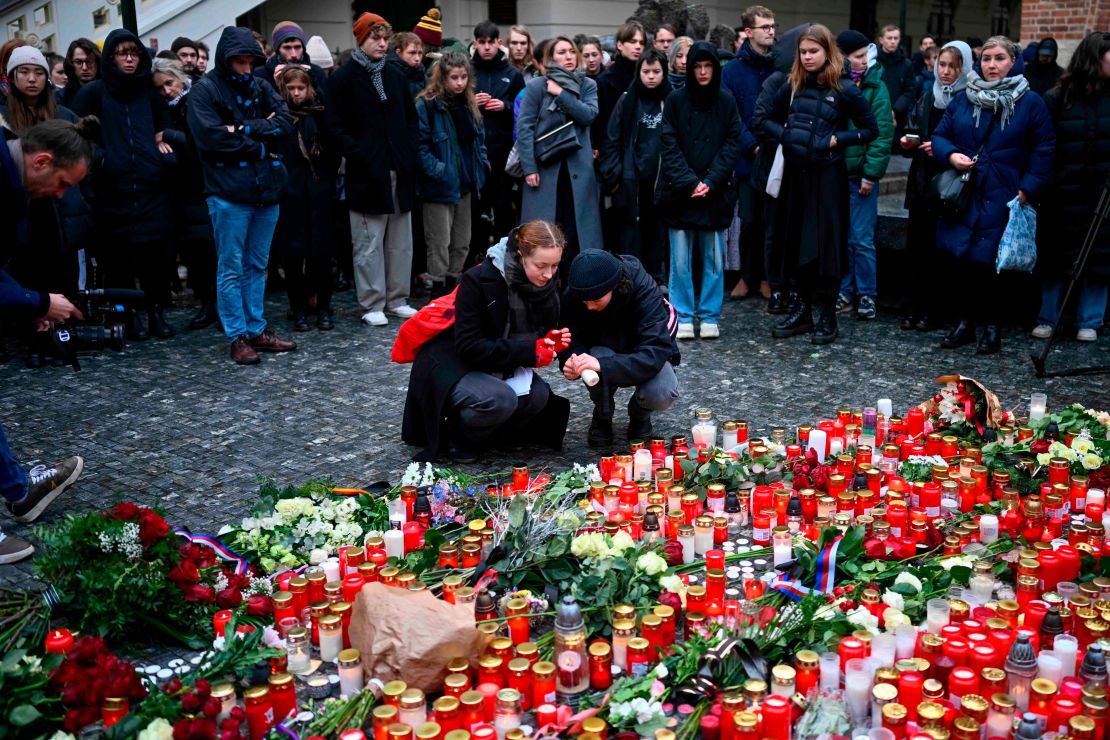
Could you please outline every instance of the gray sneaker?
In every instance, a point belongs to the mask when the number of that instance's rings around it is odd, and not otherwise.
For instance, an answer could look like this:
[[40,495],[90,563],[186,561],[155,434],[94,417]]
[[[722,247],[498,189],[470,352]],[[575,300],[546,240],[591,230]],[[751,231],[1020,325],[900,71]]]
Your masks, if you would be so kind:
[[27,523],[35,521],[52,502],[67,488],[77,481],[83,469],[83,458],[74,455],[53,467],[37,466],[29,472],[30,486],[27,497],[21,502],[8,504],[9,511],[18,522]]
[[11,564],[25,559],[31,556],[34,552],[34,548],[32,544],[24,540],[8,536],[4,536],[0,543],[0,565]]

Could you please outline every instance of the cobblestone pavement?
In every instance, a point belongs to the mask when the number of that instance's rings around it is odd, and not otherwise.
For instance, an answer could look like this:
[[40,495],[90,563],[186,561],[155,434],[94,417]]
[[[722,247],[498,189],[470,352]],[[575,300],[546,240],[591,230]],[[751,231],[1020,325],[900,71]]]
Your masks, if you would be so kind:
[[[337,329],[297,335],[298,352],[264,357],[260,367],[237,367],[230,362],[222,335],[213,330],[180,333],[176,339],[131,345],[121,354],[107,353],[86,359],[79,374],[67,368],[27,370],[19,357],[0,366],[0,417],[18,459],[29,465],[79,453],[86,459],[85,475],[39,521],[47,524],[68,513],[77,514],[102,509],[123,498],[164,509],[170,523],[212,533],[245,515],[254,501],[259,477],[269,476],[286,485],[325,475],[341,486],[360,486],[382,479],[396,480],[414,451],[400,442],[399,433],[409,368],[388,362],[396,321],[387,329],[362,326],[352,292],[337,294]],[[775,342],[769,338],[773,319],[762,312],[762,301],[752,300],[725,304],[719,341],[693,341],[682,344],[681,397],[673,409],[655,419],[656,431],[667,435],[688,429],[692,407],[709,406],[721,417],[749,419],[755,431],[812,420],[843,404],[859,407],[880,397],[892,397],[896,409],[921,402],[936,390],[935,376],[956,371],[982,380],[1010,408],[1025,408],[1031,391],[1047,391],[1050,406],[1078,401],[1097,408],[1110,407],[1110,392],[1103,377],[1035,380],[1027,354],[1041,345],[1010,330],[1001,356],[978,358],[969,347],[952,353],[939,349],[940,333],[901,332],[893,315],[870,323],[841,320],[841,338],[831,346],[817,348],[804,337]],[[518,459],[556,470],[596,458],[584,443],[591,408],[583,388],[549,369],[542,372],[557,391],[572,400],[572,419],[562,454],[531,450],[490,454],[479,469],[505,469]],[[1094,347],[1064,341],[1049,362],[1052,367],[1110,363],[1106,339]],[[33,585],[31,560],[0,568],[0,585]],[[283,333],[287,333],[283,294],[268,301],[268,314]],[[33,531],[8,519],[1,524],[13,535],[33,538]],[[192,311],[170,311],[171,322],[182,328]],[[627,419],[617,421],[618,439]]]

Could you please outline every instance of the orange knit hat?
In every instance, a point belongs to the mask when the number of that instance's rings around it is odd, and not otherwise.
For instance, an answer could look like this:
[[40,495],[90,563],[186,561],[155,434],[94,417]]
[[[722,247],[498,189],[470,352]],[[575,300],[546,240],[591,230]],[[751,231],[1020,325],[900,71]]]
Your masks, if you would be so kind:
[[376,27],[383,26],[390,29],[390,24],[382,16],[368,12],[363,12],[356,20],[353,27],[353,31],[357,44],[361,45]]

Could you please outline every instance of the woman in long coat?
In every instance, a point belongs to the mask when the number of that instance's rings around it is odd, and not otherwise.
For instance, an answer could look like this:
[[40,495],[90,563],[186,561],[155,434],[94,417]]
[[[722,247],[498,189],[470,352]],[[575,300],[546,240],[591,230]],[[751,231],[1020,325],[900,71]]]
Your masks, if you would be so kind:
[[[1014,44],[1000,35],[986,40],[980,56],[982,75],[970,71],[965,95],[953,99],[933,135],[933,151],[937,161],[959,170],[975,169],[974,195],[960,220],[939,219],[937,227],[937,246],[957,259],[956,275],[965,282],[955,295],[959,321],[942,342],[942,348],[951,349],[976,341],[975,320],[984,320],[986,327],[975,351],[983,355],[1001,351],[1001,324],[1006,306],[994,265],[1001,239],[1009,220],[1009,202],[1017,196],[1022,202],[1037,201],[1050,182],[1055,135],[1047,106],[1020,74],[1010,75],[1016,56]],[[977,162],[973,158],[983,146]]]
[[[560,268],[560,276],[564,279],[570,263],[581,248],[604,248],[600,225],[599,190],[595,174],[590,135],[590,127],[598,112],[597,89],[595,82],[576,70],[581,66],[581,56],[570,38],[559,36],[548,44],[544,58],[545,76],[531,79],[526,85],[517,125],[517,145],[526,185],[523,192],[522,221],[547,220],[558,223],[566,235],[567,244]],[[536,139],[568,121],[573,121],[579,147],[564,157],[542,164],[536,158]]]

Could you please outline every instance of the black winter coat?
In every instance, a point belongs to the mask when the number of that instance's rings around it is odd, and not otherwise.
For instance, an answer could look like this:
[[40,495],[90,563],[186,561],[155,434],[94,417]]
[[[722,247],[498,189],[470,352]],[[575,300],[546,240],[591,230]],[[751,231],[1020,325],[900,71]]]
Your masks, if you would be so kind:
[[273,241],[275,255],[282,257],[331,257],[334,252],[334,240],[333,205],[335,197],[335,179],[339,163],[333,147],[324,137],[324,108],[318,104],[309,109],[292,113],[294,120],[294,134],[290,139],[283,141],[280,148],[282,159],[288,173],[288,183],[281,200],[280,214]]
[[[1038,222],[1039,240],[1038,269],[1055,278],[1067,276],[1089,229],[1099,197],[1110,181],[1110,84],[1104,84],[1094,98],[1075,100],[1065,108],[1062,88],[1054,88],[1045,98],[1053,119],[1056,135],[1055,155],[1051,187],[1045,188]],[[1099,231],[1086,267],[1085,275],[1105,281],[1110,280],[1110,220],[1106,220]]]
[[[418,123],[414,104],[405,79],[395,67],[386,63],[382,71],[382,80],[387,100],[381,101],[369,73],[353,58],[328,79],[328,103],[324,116],[328,133],[336,140],[341,154],[346,158],[345,177],[346,198],[350,211],[366,214],[387,214],[412,211],[418,153],[417,147]],[[390,171],[396,172],[397,204],[393,202]]]
[[[202,159],[207,194],[232,202],[253,205],[272,205],[278,202],[286,185],[286,171],[275,150],[292,135],[292,120],[282,99],[267,80],[252,77],[246,83],[232,82],[229,61],[232,56],[253,56],[261,60],[261,52],[248,28],[225,27],[217,46],[213,68],[191,90],[187,113],[187,121]],[[251,91],[245,100],[241,92],[245,89]],[[226,126],[233,126],[236,130],[228,131]]]
[[610,117],[615,106],[621,95],[627,91],[635,79],[635,71],[636,63],[628,60],[619,54],[608,68],[598,76],[596,81],[598,90],[598,114],[591,126],[591,141],[597,149],[605,139]]
[[[108,35],[104,47],[102,77],[82,87],[73,101],[72,111],[79,116],[94,115],[99,116],[101,127],[92,182],[93,209],[102,239],[135,243],[164,240],[170,236],[173,226],[173,212],[169,173],[175,162],[174,156],[159,153],[155,137],[171,124],[167,104],[151,83],[151,58],[147,49],[135,35],[117,28]],[[116,65],[112,54],[122,42],[132,42],[139,47],[140,60],[137,71],[126,76]]]
[[[308,52],[303,50],[301,60],[295,64],[305,65],[309,67],[308,73],[319,103],[323,104],[324,96],[326,92],[327,75],[322,68],[312,63]],[[283,63],[280,54],[275,53],[264,64],[255,68],[254,72],[255,76],[267,82],[276,89],[278,85],[274,78],[276,67]]]
[[[904,206],[907,209],[928,207],[927,192],[931,180],[944,169],[944,165],[937,161],[935,157],[927,155],[918,147],[911,152],[912,160],[908,177]],[[911,110],[907,120],[905,134],[917,134],[922,142],[930,141],[933,133],[943,117],[944,109],[935,108],[933,91],[930,87],[919,98]]]
[[411,98],[415,99],[418,94],[425,88],[428,82],[428,78],[423,65],[413,67],[399,57],[394,48],[387,53],[387,65],[392,66],[405,78]]
[[[662,149],[662,169],[656,191],[656,199],[661,208],[662,221],[671,228],[718,231],[725,229],[731,224],[736,195],[732,174],[739,153],[744,130],[733,95],[720,87],[721,67],[714,48],[707,42],[696,42],[688,52],[686,87],[672,93],[666,100],[663,118]],[[695,62],[700,58],[713,61],[714,75],[708,86],[700,86],[694,77]],[[690,197],[699,183],[704,181],[711,187],[708,195],[695,199]]]
[[[519,367],[535,367],[535,340],[505,338],[505,329],[509,321],[508,286],[504,277],[489,258],[460,276],[455,306],[455,325],[420,348],[411,371],[402,426],[402,439],[407,443],[425,448],[412,459],[423,462],[434,460],[448,445],[450,407],[448,402],[451,391],[461,378],[471,371],[509,375]],[[569,402],[552,392],[545,410],[529,422],[527,432],[533,440],[560,450],[569,417]],[[536,340],[557,325],[559,315],[542,316],[536,335]]]
[[621,256],[621,276],[608,306],[600,312],[589,311],[582,301],[570,298],[568,293],[563,299],[563,324],[571,330],[572,345],[559,356],[562,365],[573,354],[589,353],[592,347],[603,346],[615,351],[615,356],[599,358],[603,397],[621,387],[633,387],[651,380],[669,361],[674,367],[680,363],[680,353],[670,331],[671,312],[657,284],[634,256]]
[[512,66],[503,55],[499,55],[492,60],[483,60],[475,53],[471,60],[476,80],[475,88],[477,92],[484,92],[499,100],[505,105],[501,111],[491,111],[482,109],[486,148],[491,165],[496,166],[499,162],[503,163],[513,145],[514,117],[513,113],[515,100],[518,94],[524,87],[524,81],[519,70]]
[[912,62],[906,58],[904,51],[900,48],[896,49],[894,53],[888,54],[880,47],[877,52],[877,60],[883,69],[882,77],[890,96],[891,104],[900,125],[904,125],[905,118],[916,99],[916,76]]
[[201,158],[187,120],[187,114],[191,89],[170,105],[172,128],[167,128],[163,133],[163,139],[174,148],[178,166],[177,174],[174,178],[174,195],[177,218],[177,229],[175,233],[181,239],[196,241],[212,241],[214,237],[205,195],[204,175]]

